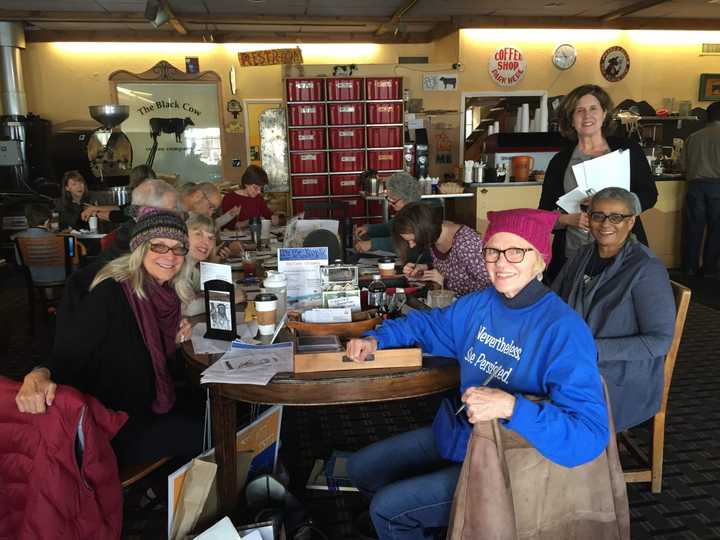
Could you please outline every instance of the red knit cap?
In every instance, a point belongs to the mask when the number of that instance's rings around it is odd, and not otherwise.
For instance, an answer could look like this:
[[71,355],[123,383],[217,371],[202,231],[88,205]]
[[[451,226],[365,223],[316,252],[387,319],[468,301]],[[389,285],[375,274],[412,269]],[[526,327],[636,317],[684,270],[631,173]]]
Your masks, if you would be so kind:
[[528,241],[542,256],[547,266],[550,262],[552,253],[551,244],[551,233],[560,213],[534,209],[513,209],[502,211],[491,211],[487,213],[489,224],[484,236],[484,245],[496,233],[505,232],[514,234]]

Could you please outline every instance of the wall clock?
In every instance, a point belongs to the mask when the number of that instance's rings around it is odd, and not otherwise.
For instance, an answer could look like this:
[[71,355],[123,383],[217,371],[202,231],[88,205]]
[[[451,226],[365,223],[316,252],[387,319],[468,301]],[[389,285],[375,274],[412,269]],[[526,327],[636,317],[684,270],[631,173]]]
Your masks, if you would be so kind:
[[623,79],[627,74],[630,68],[630,59],[626,50],[619,46],[613,46],[606,50],[601,57],[600,62],[600,69],[604,78],[610,82],[617,82]]
[[561,70],[566,70],[570,68],[575,64],[577,57],[577,52],[575,47],[570,44],[560,44],[555,50],[552,57],[553,66]]

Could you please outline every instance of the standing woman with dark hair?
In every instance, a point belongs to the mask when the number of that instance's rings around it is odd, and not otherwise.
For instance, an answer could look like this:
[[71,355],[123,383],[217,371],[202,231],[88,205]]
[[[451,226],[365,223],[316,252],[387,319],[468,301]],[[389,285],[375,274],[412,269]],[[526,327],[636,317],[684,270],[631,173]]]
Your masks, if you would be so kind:
[[408,249],[417,247],[420,252],[430,249],[433,263],[432,270],[426,265],[407,262],[403,269],[403,273],[410,278],[423,281],[432,281],[456,293],[460,296],[487,288],[491,283],[481,254],[483,246],[481,237],[472,229],[466,226],[443,220],[439,212],[422,203],[411,203],[403,208],[396,216],[393,225],[393,240],[401,256],[405,260]]
[[241,189],[225,194],[222,203],[223,214],[232,211],[237,212],[236,217],[223,227],[233,229],[247,227],[249,219],[260,217],[266,219],[271,219],[274,225],[279,224],[279,216],[273,213],[262,196],[262,189],[269,181],[266,171],[261,167],[254,165],[249,165],[243,175],[241,181]]
[[81,229],[89,229],[88,222],[82,219],[82,215],[86,205],[90,203],[86,181],[81,173],[75,169],[67,172],[63,175],[62,182],[62,192],[58,207],[60,224],[60,229],[63,230],[68,228]]
[[[577,187],[577,181],[572,170],[573,166],[619,149],[630,149],[630,189],[639,199],[643,210],[653,207],[657,199],[657,190],[648,163],[640,146],[632,141],[615,137],[605,137],[604,132],[610,124],[613,105],[610,96],[598,85],[581,85],[567,94],[560,105],[559,114],[560,132],[574,143],[554,156],[548,167],[543,184],[539,208],[546,210],[555,210],[558,198]],[[546,276],[551,280],[556,276],[567,259],[571,257],[584,245],[592,242],[587,214],[581,213],[561,213],[556,226],[553,243],[553,259]],[[633,232],[642,243],[647,244],[647,236],[638,217]]]

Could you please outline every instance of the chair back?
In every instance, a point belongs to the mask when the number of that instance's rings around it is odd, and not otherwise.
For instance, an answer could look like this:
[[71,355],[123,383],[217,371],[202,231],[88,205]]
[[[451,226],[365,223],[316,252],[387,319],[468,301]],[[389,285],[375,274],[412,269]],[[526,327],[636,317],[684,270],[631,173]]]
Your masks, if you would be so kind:
[[327,247],[329,262],[331,264],[338,259],[344,260],[342,249],[341,245],[337,236],[329,230],[322,229],[318,229],[309,233],[305,238],[303,242],[303,247]]
[[669,393],[677,355],[682,337],[683,332],[691,296],[691,290],[675,281],[671,281],[671,285],[676,305],[676,317],[672,343],[665,358],[664,371],[664,384],[660,410],[664,413],[666,412]]
[[[71,261],[68,255],[66,245],[67,241],[66,237],[49,234],[44,236],[32,237],[17,237],[15,240],[17,245],[21,263],[29,269],[32,275],[35,274],[32,269],[53,268],[60,268],[64,269],[65,273],[62,279],[55,280],[51,283],[36,283],[36,285],[51,285],[57,282],[61,283],[71,270]],[[32,281],[36,281],[34,277]]]

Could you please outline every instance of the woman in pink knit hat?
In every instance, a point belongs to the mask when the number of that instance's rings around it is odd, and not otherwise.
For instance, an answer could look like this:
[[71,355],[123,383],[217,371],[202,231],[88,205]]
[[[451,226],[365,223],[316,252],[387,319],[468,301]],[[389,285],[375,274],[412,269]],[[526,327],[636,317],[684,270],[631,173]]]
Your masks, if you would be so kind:
[[[403,433],[360,450],[348,462],[348,473],[357,487],[371,500],[370,514],[379,539],[426,539],[429,530],[447,526],[453,497],[473,423],[498,419],[503,427],[520,435],[548,460],[568,468],[592,461],[605,450],[609,439],[608,417],[592,334],[581,318],[566,304],[539,281],[551,257],[551,232],[558,214],[540,210],[522,209],[488,213],[489,225],[481,252],[493,287],[464,296],[446,309],[413,312],[405,318],[385,322],[380,328],[348,343],[346,355],[359,362],[378,349],[418,345],[430,355],[455,358],[460,366],[460,388],[457,396],[465,407],[457,413],[444,403],[431,426]],[[526,394],[541,396],[541,401],[527,400]]]

